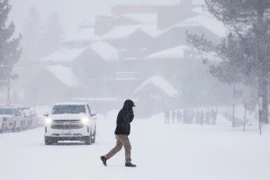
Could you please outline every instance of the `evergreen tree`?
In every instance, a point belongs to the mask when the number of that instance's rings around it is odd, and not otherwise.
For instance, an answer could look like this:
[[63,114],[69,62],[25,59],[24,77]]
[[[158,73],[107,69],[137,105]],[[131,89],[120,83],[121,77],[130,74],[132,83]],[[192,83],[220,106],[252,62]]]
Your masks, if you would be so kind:
[[4,82],[8,82],[7,81],[10,77],[10,72],[11,74],[14,65],[18,60],[21,54],[22,49],[20,45],[21,37],[21,35],[17,36],[19,37],[14,37],[15,27],[14,23],[12,22],[9,24],[7,24],[8,18],[8,16],[11,10],[11,5],[10,5],[8,0],[0,0],[0,78],[2,79],[1,84]]
[[43,29],[41,48],[42,50],[42,56],[45,56],[58,50],[59,48],[60,42],[63,40],[64,36],[64,31],[62,27],[59,14],[57,12],[53,12],[48,18]]
[[39,12],[36,7],[31,7],[29,11],[28,17],[24,25],[23,32],[23,37],[22,42],[24,49],[22,53],[21,61],[23,61],[23,63],[30,63],[37,60],[41,57],[40,54],[41,32],[40,23],[40,19]]
[[267,87],[269,79],[268,77],[270,69],[270,20],[269,16],[270,10],[270,0],[205,0],[207,8],[211,14],[224,23],[230,32],[229,36],[218,45],[215,45],[203,37],[199,37],[195,35],[189,35],[188,38],[191,43],[201,50],[208,52],[214,52],[219,56],[224,59],[224,62],[217,66],[211,68],[212,74],[218,77],[221,81],[229,83],[238,82],[249,84],[255,81],[257,82],[258,96],[263,98],[262,120],[266,123],[268,123],[268,110]]

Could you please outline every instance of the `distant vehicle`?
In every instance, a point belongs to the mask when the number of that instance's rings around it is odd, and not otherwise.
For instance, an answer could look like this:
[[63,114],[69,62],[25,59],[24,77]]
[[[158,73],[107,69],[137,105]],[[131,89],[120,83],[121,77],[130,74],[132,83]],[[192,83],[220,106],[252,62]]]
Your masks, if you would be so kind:
[[7,131],[18,132],[22,130],[22,124],[21,124],[23,120],[23,116],[21,112],[16,108],[15,107],[11,107],[7,106],[8,107],[0,107],[0,118],[2,121],[1,128],[2,126],[2,132],[5,131]]
[[96,119],[95,114],[91,114],[91,109],[87,103],[61,103],[54,105],[50,113],[44,115],[47,116],[45,126],[45,144],[48,145],[55,143],[58,143],[58,141],[74,140],[79,141],[83,141],[86,145],[90,145],[96,141]]
[[27,112],[28,111],[30,110],[30,107],[18,106],[17,105],[17,109],[22,113],[23,118],[21,122],[21,126],[22,130],[30,129],[28,127],[29,120]]
[[24,116],[24,120],[27,122],[25,123],[26,129],[30,129],[34,128],[38,126],[38,119],[35,109],[29,107],[27,108],[23,108],[19,109],[23,112]]

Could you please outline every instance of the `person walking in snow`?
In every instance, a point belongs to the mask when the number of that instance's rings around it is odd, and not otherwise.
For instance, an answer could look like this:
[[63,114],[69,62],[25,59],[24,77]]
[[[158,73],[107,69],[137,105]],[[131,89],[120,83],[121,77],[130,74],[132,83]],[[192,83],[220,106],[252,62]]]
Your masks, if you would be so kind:
[[211,114],[209,110],[208,109],[205,115],[205,124],[209,125],[210,123],[211,118]]
[[169,111],[165,111],[164,113],[165,117],[165,122],[163,123],[167,124],[168,123],[169,125],[170,117],[170,112]]
[[175,123],[175,119],[176,115],[174,110],[171,111],[172,117],[172,122]]
[[200,121],[200,125],[203,125],[204,123],[204,119],[205,115],[203,110],[201,110]]
[[182,114],[181,110],[178,110],[177,113],[177,122],[180,123],[182,119]]
[[130,100],[126,100],[123,107],[118,114],[117,118],[115,134],[116,142],[116,146],[109,152],[105,155],[100,157],[101,160],[106,167],[107,165],[107,161],[111,158],[122,149],[123,145],[124,146],[125,152],[125,166],[128,167],[136,167],[136,165],[132,164],[131,161],[131,146],[129,138],[130,132],[130,125],[134,118],[134,114],[133,107],[135,107],[134,101]]
[[196,124],[200,124],[201,114],[198,109],[195,114],[195,118]]
[[213,110],[212,111],[211,113],[212,117],[212,125],[216,125],[217,116],[217,112]]
[[187,122],[187,111],[188,110],[184,109],[183,114],[183,123],[186,124]]

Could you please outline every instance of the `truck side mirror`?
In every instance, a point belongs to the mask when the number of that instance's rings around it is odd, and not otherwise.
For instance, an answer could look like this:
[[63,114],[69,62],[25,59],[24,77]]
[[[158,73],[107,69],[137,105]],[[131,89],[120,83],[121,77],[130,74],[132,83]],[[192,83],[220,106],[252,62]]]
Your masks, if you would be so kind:
[[96,114],[91,114],[91,117],[96,116]]
[[47,112],[43,113],[44,116],[48,117],[49,116],[49,112]]

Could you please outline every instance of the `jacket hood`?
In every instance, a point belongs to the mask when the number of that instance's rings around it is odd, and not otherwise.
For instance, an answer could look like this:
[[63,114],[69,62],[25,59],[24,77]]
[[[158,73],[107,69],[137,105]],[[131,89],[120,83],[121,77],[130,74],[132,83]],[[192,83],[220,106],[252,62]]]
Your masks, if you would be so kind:
[[128,99],[128,101],[127,99],[124,103],[123,109],[133,109],[131,108],[135,107],[135,105],[133,101]]

